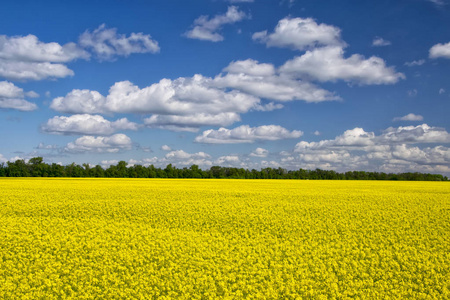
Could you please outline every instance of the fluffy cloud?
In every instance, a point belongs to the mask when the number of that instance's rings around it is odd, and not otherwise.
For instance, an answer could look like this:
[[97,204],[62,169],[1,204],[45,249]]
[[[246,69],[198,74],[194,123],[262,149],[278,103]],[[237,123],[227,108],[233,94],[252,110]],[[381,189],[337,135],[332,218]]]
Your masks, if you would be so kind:
[[317,142],[310,142],[302,141],[298,143],[295,147],[295,152],[301,152],[306,149],[324,149],[340,147],[359,147],[370,146],[374,145],[374,141],[375,135],[373,132],[367,132],[360,128],[356,128],[349,130],[345,131],[342,135],[338,136],[333,140],[324,140]]
[[437,58],[441,57],[446,58],[450,58],[450,42],[447,42],[449,43],[443,44],[439,43],[430,48],[429,53],[429,57],[432,58]]
[[39,41],[37,37],[33,35],[9,37],[4,35],[0,35],[0,58],[2,59],[18,61],[65,63],[80,58],[88,58],[89,56],[86,52],[73,43],[69,43],[62,46],[59,44],[54,42],[50,43],[44,43]]
[[280,69],[281,73],[289,74],[296,77],[321,81],[332,81],[343,80],[347,82],[355,82],[361,84],[393,84],[406,77],[401,73],[397,73],[393,67],[387,67],[383,59],[373,56],[367,59],[360,55],[354,54],[348,58],[344,58],[344,48],[331,46],[319,48],[309,51],[304,54],[286,62]]
[[5,81],[0,81],[0,109],[13,109],[21,111],[31,111],[37,109],[37,105],[28,101],[23,98],[27,97],[35,97],[39,96],[33,91],[25,93],[22,89],[16,86],[12,83]]
[[239,156],[237,155],[229,155],[225,156],[222,156],[216,159],[214,162],[215,165],[223,166],[228,167],[236,167],[241,165],[241,161]]
[[61,116],[56,116],[48,120],[47,123],[42,126],[42,130],[45,132],[54,134],[77,135],[81,135],[85,134],[90,135],[109,135],[120,130],[137,130],[138,128],[137,124],[129,121],[125,117],[116,121],[111,122],[98,115],[81,114],[79,115],[73,115],[69,117]]
[[224,69],[225,73],[212,78],[199,75],[191,77],[182,77],[174,80],[163,79],[156,83],[142,89],[128,81],[117,82],[110,88],[109,93],[106,97],[96,91],[84,90],[73,90],[64,97],[55,98],[49,106],[54,110],[65,113],[130,113],[153,114],[144,121],[147,126],[172,130],[196,131],[202,126],[228,126],[240,120],[240,114],[253,110],[260,111],[269,111],[282,108],[283,104],[268,103],[262,104],[260,98],[281,101],[303,100],[309,102],[316,102],[341,99],[328,91],[319,88],[315,85],[278,74],[273,65],[262,63],[249,59],[244,61],[234,61]]
[[159,82],[141,89],[128,81],[117,82],[109,89],[109,95],[105,98],[94,91],[86,91],[74,90],[65,97],[55,98],[50,106],[59,112],[82,113],[133,113],[173,115],[190,115],[200,112],[211,114],[218,114],[224,112],[234,112],[241,113],[246,112],[259,102],[258,98],[235,91],[225,92],[224,90],[212,87],[211,79],[200,75],[196,75],[191,78],[179,78],[175,80],[163,79]]
[[123,134],[116,134],[109,137],[102,137],[84,136],[77,139],[73,142],[68,143],[64,150],[65,152],[76,153],[86,152],[101,153],[105,152],[112,153],[116,153],[120,151],[127,150],[131,149],[132,145],[131,139],[127,136]]
[[417,163],[422,165],[426,164],[435,165],[443,164],[444,165],[449,164],[450,160],[450,149],[446,147],[442,146],[432,147],[428,147],[421,149],[418,147],[409,147],[403,144],[404,145],[398,145],[392,148],[392,156],[394,159]]
[[98,59],[103,60],[111,60],[118,56],[128,56],[134,53],[156,53],[160,51],[157,41],[151,39],[151,35],[146,35],[142,33],[131,33],[131,35],[127,37],[123,34],[118,34],[116,28],[106,28],[104,23],[92,32],[86,30],[79,38],[79,43],[81,46],[94,52]]
[[233,61],[223,70],[229,73],[236,74],[243,74],[258,77],[266,77],[275,75],[276,71],[274,66],[272,64],[264,63],[259,63],[258,61],[251,59],[240,61]]
[[176,159],[178,160],[183,159],[189,159],[193,158],[198,159],[210,158],[212,157],[208,154],[203,152],[200,152],[192,154],[188,153],[183,150],[173,150],[175,151],[171,151],[165,155],[165,158],[169,160]]
[[[347,58],[344,57],[344,50],[346,43],[340,38],[340,29],[330,25],[316,23],[312,18],[285,18],[280,20],[273,33],[269,33],[266,31],[258,32],[253,35],[253,39],[264,43],[269,47],[285,47],[297,50],[308,50],[305,54],[288,61],[282,66],[278,70],[281,77],[285,75],[291,76],[305,80],[332,81],[343,80],[349,82],[355,82],[361,84],[392,84],[406,77],[401,73],[396,73],[394,67],[387,67],[383,59],[373,56],[367,59],[358,54],[354,54]],[[387,45],[389,42],[377,37],[374,41],[374,45],[378,46]],[[266,72],[270,72],[269,67]],[[303,91],[308,89],[302,88]],[[276,81],[273,85],[277,85]],[[283,81],[287,82],[285,78]]]
[[410,113],[402,117],[396,117],[392,120],[395,121],[421,121],[423,120],[423,116],[419,115],[416,115],[412,113]]
[[161,150],[166,151],[171,151],[172,150],[170,146],[166,145],[162,145],[164,146],[161,146]]
[[251,127],[247,125],[243,125],[232,129],[221,128],[218,130],[206,130],[201,135],[196,137],[194,141],[201,143],[229,144],[234,143],[250,143],[267,140],[271,141],[283,139],[296,138],[302,136],[303,132],[295,130],[294,131],[290,131],[278,125],[268,125],[256,127]]
[[278,73],[273,65],[259,62],[251,59],[243,61],[236,61],[231,63],[223,70],[228,73],[219,75],[214,78],[214,84],[219,87],[226,88],[226,87],[236,89],[249,94],[259,97],[272,100],[283,101],[302,100],[308,102],[317,102],[333,100],[338,100],[341,98],[333,93],[318,87],[311,83],[305,81],[297,80],[289,76],[285,76]]
[[105,98],[101,94],[96,91],[85,90],[81,90],[75,89],[70,92],[64,97],[59,97],[54,99],[49,107],[57,111],[67,113],[99,113],[104,112]]
[[153,114],[144,121],[147,126],[175,130],[196,131],[201,126],[226,126],[240,120],[239,115],[257,107],[260,103],[260,98],[234,90],[228,91],[224,88],[218,88],[212,79],[197,74],[191,78],[179,78],[175,80],[163,79],[159,82],[141,89],[128,81],[118,82],[110,88],[109,95],[105,97],[95,91],[81,90],[74,90],[63,97],[55,98],[51,104],[51,108],[61,112],[72,113],[130,113]]
[[254,150],[254,151],[250,153],[250,156],[257,157],[267,157],[269,153],[269,151],[263,148],[259,148],[259,147]]
[[46,62],[39,62],[41,63],[33,62],[9,61],[0,59],[0,76],[10,80],[24,81],[25,80],[41,80],[49,78],[63,78],[69,76],[73,76],[74,72],[62,64],[57,64]]
[[439,143],[450,144],[450,134],[442,129],[423,124],[418,126],[411,126],[386,129],[381,135],[377,136],[372,132],[367,132],[360,128],[345,131],[343,134],[331,140],[324,140],[317,142],[310,142],[302,141],[298,143],[292,153],[284,151],[281,158],[281,166],[288,168],[302,168],[313,169],[317,168],[334,169],[339,171],[356,170],[369,170],[387,172],[418,172],[450,173],[450,151],[449,147],[441,146],[420,148],[421,144]]
[[285,47],[300,50],[304,50],[313,47],[331,45],[342,45],[346,44],[340,39],[340,29],[336,27],[324,24],[318,24],[311,18],[285,18],[280,20],[275,28],[274,32],[269,34],[267,31],[263,31],[255,33],[252,35],[253,40],[258,41],[267,45],[267,47]]
[[247,17],[245,13],[241,11],[235,6],[230,6],[225,14],[221,15],[217,15],[211,18],[208,16],[201,16],[194,21],[194,24],[192,29],[185,33],[185,36],[192,39],[197,39],[210,41],[215,42],[221,41],[225,38],[217,32],[223,27],[223,25],[235,23],[241,21]]
[[69,76],[73,76],[74,72],[65,65],[65,64],[78,59],[89,59],[91,54],[84,49],[91,50],[101,60],[110,60],[118,56],[127,56],[133,53],[145,53],[150,52],[155,53],[159,51],[158,43],[149,36],[142,33],[133,33],[128,37],[122,34],[118,34],[116,28],[108,29],[103,25],[92,32],[87,31],[82,34],[79,39],[79,44],[69,43],[62,45],[55,42],[45,43],[41,41],[34,35],[20,36],[11,37],[4,35],[0,35],[0,77],[12,80],[41,80],[49,78],[63,78]]
[[398,143],[396,144],[403,143],[409,144],[420,143],[450,143],[450,135],[445,129],[436,127],[432,127],[426,124],[414,126],[407,126],[403,127],[401,126],[397,128],[391,127],[385,130],[382,135],[378,137],[379,142],[386,143]]
[[0,76],[12,80],[40,80],[48,78],[60,78],[70,76],[74,74],[72,70],[69,69],[63,64],[80,58],[85,59],[89,58],[89,54],[74,43],[70,43],[63,45],[56,43],[46,43],[39,41],[37,37],[33,35],[9,37],[4,35],[0,35]]
[[404,144],[437,143],[450,143],[450,134],[442,128],[432,127],[426,124],[415,126],[395,127],[390,127],[383,131],[382,135],[376,136],[374,132],[367,132],[360,128],[356,128],[346,131],[341,135],[332,140],[324,140],[317,142],[312,142],[300,141],[295,147],[294,152],[301,152],[305,150],[341,149],[350,150],[361,150],[374,151],[374,149],[379,149],[385,146]]
[[380,47],[381,46],[386,46],[391,45],[391,42],[383,39],[384,38],[378,37],[376,37],[373,39],[372,46]]

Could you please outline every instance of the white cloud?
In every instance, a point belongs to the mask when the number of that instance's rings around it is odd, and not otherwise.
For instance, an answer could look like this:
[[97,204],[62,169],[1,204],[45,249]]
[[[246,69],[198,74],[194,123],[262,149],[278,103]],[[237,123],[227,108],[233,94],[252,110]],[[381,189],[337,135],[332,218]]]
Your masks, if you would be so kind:
[[201,16],[194,21],[193,28],[185,33],[185,36],[192,39],[207,40],[207,41],[218,42],[223,40],[224,38],[221,34],[217,32],[223,27],[223,25],[235,23],[247,18],[247,16],[243,11],[239,11],[238,7],[234,6],[230,6],[225,14],[221,15],[217,15],[211,18],[208,16]]
[[[270,81],[274,87],[279,84],[276,79],[280,79],[284,83],[289,83],[286,77],[300,78],[307,81],[315,80],[324,82],[341,80],[363,84],[392,84],[406,77],[401,73],[397,73],[393,67],[387,67],[385,61],[379,57],[373,56],[367,59],[359,54],[354,54],[347,58],[344,57],[344,49],[347,45],[341,38],[339,28],[329,25],[316,23],[312,18],[285,18],[280,20],[273,33],[265,31],[254,33],[253,39],[264,43],[269,47],[285,47],[297,50],[308,50],[304,54],[288,61],[276,71],[266,67],[264,76],[273,76]],[[302,84],[311,86],[304,86],[299,90],[306,94],[312,90],[315,94],[319,93],[318,89],[303,80]],[[243,75],[250,75],[239,70],[240,77],[235,79],[236,82],[245,82],[250,81]],[[387,45],[389,42],[377,37],[374,41],[374,45],[378,46]],[[333,98],[334,95],[326,95],[322,89],[319,98]],[[226,70],[233,74],[238,72],[230,67]],[[246,89],[259,89],[254,84]],[[276,78],[272,78],[276,73],[280,74]],[[293,80],[289,86],[293,83],[301,83]]]
[[316,136],[322,135],[321,134],[321,132],[320,132],[316,130],[313,134]]
[[37,36],[31,35],[23,36],[8,37],[4,35],[0,35],[0,58],[12,61],[50,62],[57,63],[65,63],[80,58],[89,58],[90,55],[73,43],[69,43],[62,46],[59,44],[54,42],[50,43],[44,43],[38,40]]
[[113,59],[117,56],[127,56],[133,53],[145,53],[150,52],[155,53],[159,51],[158,43],[149,36],[142,33],[133,33],[128,37],[122,34],[117,34],[116,28],[108,29],[103,25],[92,32],[88,31],[84,32],[79,38],[79,44],[69,43],[62,45],[55,42],[45,43],[41,41],[34,35],[18,36],[11,37],[4,35],[0,35],[0,76],[10,80],[17,80],[21,81],[30,80],[41,80],[49,78],[63,78],[69,76],[73,76],[74,72],[67,67],[66,64],[77,59],[89,59],[91,54],[84,49],[92,50],[100,60],[109,60]]
[[46,43],[39,41],[37,37],[33,35],[9,37],[4,35],[0,35],[0,76],[12,80],[40,80],[48,78],[60,78],[70,76],[74,74],[72,70],[69,69],[63,64],[80,58],[85,59],[89,59],[89,54],[73,43],[69,43],[61,46],[60,44],[54,42],[50,43]]
[[432,58],[437,58],[441,57],[446,58],[450,58],[450,42],[449,42],[445,44],[438,43],[430,48],[429,53],[429,57]]
[[294,131],[290,131],[278,125],[268,125],[256,127],[251,127],[247,125],[242,125],[233,129],[220,128],[219,130],[206,130],[201,135],[196,137],[194,141],[201,143],[229,144],[234,143],[253,143],[253,142],[266,140],[271,141],[283,139],[296,138],[302,136],[303,132],[295,130]]
[[339,45],[343,46],[345,44],[340,37],[340,29],[336,27],[324,24],[317,24],[312,18],[291,18],[287,17],[279,21],[273,33],[269,33],[266,31],[257,32],[252,35],[253,40],[258,41],[267,45],[267,47],[283,47],[299,50],[303,50],[319,46],[335,45]]
[[164,166],[170,163],[176,166],[190,166],[194,164],[203,167],[210,167],[212,164],[210,155],[204,152],[190,153],[186,152],[183,150],[175,150],[168,153],[161,159],[155,160],[154,163]]
[[227,167],[235,167],[240,165],[241,163],[240,159],[238,155],[229,155],[225,156],[222,156],[218,158],[214,161],[214,164],[217,165]]
[[42,125],[42,130],[45,132],[54,134],[77,135],[81,135],[85,134],[90,135],[109,135],[120,130],[138,130],[138,124],[131,122],[124,118],[111,122],[98,115],[81,114],[79,115],[73,115],[69,117],[63,116],[56,116],[48,120],[46,124]]
[[436,143],[450,143],[450,134],[444,129],[436,127],[431,127],[426,124],[421,124],[423,125],[399,127],[398,128],[390,127],[383,131],[382,135],[376,136],[374,132],[367,132],[362,128],[356,128],[349,130],[347,130],[341,135],[332,140],[324,140],[317,142],[312,142],[300,141],[295,147],[294,152],[301,152],[307,150],[340,149],[351,150],[361,150],[363,149],[372,151],[378,147],[405,144]]
[[223,70],[229,73],[236,74],[240,74],[240,73],[253,76],[261,77],[265,77],[275,75],[276,71],[274,66],[272,64],[264,63],[259,63],[258,61],[251,59],[246,59],[248,60],[234,61],[232,62],[225,68]]
[[74,90],[63,97],[56,98],[52,101],[51,108],[61,112],[76,113],[130,113],[153,114],[145,120],[146,126],[178,130],[196,131],[201,126],[226,126],[240,120],[239,115],[257,107],[260,102],[259,98],[234,90],[228,91],[224,88],[217,88],[211,78],[196,75],[190,78],[179,78],[175,80],[163,79],[158,83],[141,89],[128,81],[118,82],[110,88],[109,95],[104,97],[96,91],[81,90]]
[[419,115],[416,115],[412,113],[410,113],[402,117],[396,117],[392,120],[395,121],[423,121],[423,116]]
[[39,95],[32,91],[28,92],[24,92],[23,89],[16,86],[12,83],[5,81],[0,81],[0,109],[12,109],[22,111],[31,111],[37,109],[37,105],[28,101],[23,98],[27,97],[38,97]]
[[3,98],[23,98],[25,95],[24,90],[16,86],[12,83],[5,81],[0,81],[0,97]]
[[95,92],[74,90],[65,97],[57,98],[53,100],[51,107],[60,112],[83,113],[132,113],[172,115],[191,115],[200,112],[208,114],[218,114],[224,112],[231,112],[242,113],[246,112],[259,102],[258,98],[235,91],[226,92],[218,88],[212,87],[211,78],[200,75],[196,75],[190,78],[179,78],[175,80],[163,79],[159,82],[141,89],[128,81],[117,82],[109,89],[109,95],[105,98]]
[[53,110],[66,113],[99,113],[104,112],[104,108],[106,99],[101,94],[96,91],[85,90],[81,90],[75,89],[68,93],[65,97],[61,97],[55,98],[52,102],[50,106]]
[[324,140],[317,142],[310,142],[302,141],[298,143],[295,147],[294,152],[301,152],[306,149],[323,149],[345,147],[359,147],[370,146],[374,145],[374,141],[375,135],[373,132],[366,132],[361,128],[355,128],[350,130],[346,130],[342,135],[338,136],[333,140]]
[[188,153],[183,150],[175,150],[170,152],[165,155],[165,158],[169,160],[174,159],[187,159],[194,158],[198,159],[198,158],[202,159],[206,158],[210,158],[212,157],[208,154],[204,152],[200,152],[192,154]]
[[391,45],[391,42],[383,39],[384,38],[378,37],[376,37],[373,39],[372,46],[380,47],[381,46],[386,46]]
[[46,62],[35,62],[15,61],[11,61],[0,59],[0,77],[2,77],[11,80],[16,80],[20,81],[29,80],[41,80],[49,78],[63,78],[69,76],[73,76],[74,72],[62,64],[58,64]]
[[432,164],[430,165],[442,164],[444,165],[450,163],[450,149],[446,147],[442,146],[433,147],[429,147],[422,149],[415,147],[410,147],[404,144],[393,147],[391,156],[395,159],[410,162],[414,162],[420,164]]
[[1,153],[0,156],[0,163],[6,163],[8,161]]
[[445,93],[445,89],[441,88],[439,91],[439,93],[440,95]]
[[223,70],[229,73],[219,75],[214,78],[206,77],[198,74],[191,77],[182,77],[174,80],[163,79],[156,83],[142,89],[128,81],[117,82],[110,88],[109,93],[106,97],[96,91],[84,90],[73,90],[64,97],[58,97],[53,100],[50,106],[54,110],[65,113],[101,114],[126,113],[153,114],[143,121],[149,127],[180,131],[196,131],[202,126],[228,126],[240,120],[240,114],[253,110],[258,111],[269,111],[282,108],[282,104],[270,102],[262,104],[259,97],[280,101],[302,100],[309,102],[317,102],[329,100],[339,100],[339,97],[310,83],[294,79],[290,77],[277,74],[273,65],[260,63],[254,60],[249,59],[244,61],[235,61]]
[[292,153],[283,150],[280,163],[284,168],[325,169],[333,169],[341,172],[349,170],[364,170],[384,172],[417,172],[450,173],[450,151],[449,147],[441,146],[420,148],[409,144],[450,143],[450,135],[445,130],[424,125],[393,128],[389,128],[377,137],[373,132],[367,132],[360,128],[349,130],[331,140],[324,140],[317,142],[310,142],[302,141],[298,143]]
[[127,150],[131,149],[132,145],[131,139],[127,136],[123,134],[116,134],[109,137],[102,137],[84,136],[77,139],[73,142],[68,143],[64,150],[66,152],[74,153],[87,152],[101,153],[105,152],[110,153],[116,153],[120,151]]
[[316,80],[324,82],[342,80],[349,82],[355,82],[361,84],[393,84],[405,78],[405,74],[397,73],[393,67],[387,67],[384,60],[375,56],[366,59],[357,53],[348,58],[344,58],[344,50],[340,47],[332,46],[314,49],[307,52],[303,55],[288,61],[280,68],[279,72],[302,78]]
[[153,127],[162,129],[166,129],[174,131],[187,131],[194,132],[198,131],[199,127],[204,126],[225,126],[230,125],[240,120],[239,114],[235,113],[223,113],[215,114],[196,113],[186,116],[164,115],[154,115],[148,118],[144,119],[144,124],[149,127]]
[[98,59],[103,60],[112,60],[118,56],[128,56],[134,53],[156,53],[160,51],[157,41],[153,40],[150,35],[141,33],[132,33],[127,37],[123,34],[118,34],[116,28],[107,28],[104,23],[92,32],[86,30],[79,38],[79,43],[81,46],[94,52]]
[[172,150],[170,146],[166,145],[162,145],[164,146],[161,146],[161,150],[166,151],[171,151]]
[[398,128],[390,127],[384,131],[382,135],[379,137],[379,141],[383,143],[390,143],[388,144],[397,143],[397,144],[402,143],[410,144],[417,143],[450,143],[450,135],[445,129],[436,127],[432,127],[426,124],[421,124],[423,125],[399,127]]
[[0,99],[0,109],[12,109],[22,111],[32,111],[37,109],[37,108],[36,104],[27,101],[23,99]]
[[257,157],[267,157],[269,153],[269,151],[263,148],[259,148],[259,147],[254,150],[254,151],[250,153],[250,156]]
[[246,3],[244,2],[251,3],[255,1],[253,0],[228,0],[228,2],[233,3]]
[[415,60],[410,62],[405,62],[405,65],[409,67],[418,66],[423,65],[425,62],[425,60],[423,59],[419,60]]
[[[308,102],[317,102],[335,100],[339,100],[340,97],[331,92],[320,88],[306,81],[296,80],[291,77],[280,74],[276,71],[274,66],[270,64],[260,63],[256,60],[248,59],[244,61],[236,61],[229,64],[224,70],[229,73],[219,75],[214,78],[214,82],[218,87],[227,88],[233,88],[252,95],[270,100],[283,101],[302,100]],[[259,111],[262,108],[258,107]]]

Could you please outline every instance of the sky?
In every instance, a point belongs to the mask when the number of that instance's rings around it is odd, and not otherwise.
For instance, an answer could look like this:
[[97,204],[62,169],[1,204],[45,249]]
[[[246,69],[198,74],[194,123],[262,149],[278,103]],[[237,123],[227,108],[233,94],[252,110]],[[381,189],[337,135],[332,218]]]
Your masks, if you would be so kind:
[[126,0],[32,1],[2,1],[0,16],[0,163],[42,156],[47,163],[100,165],[105,167],[123,160],[130,164],[153,165],[163,167],[170,163],[180,168],[196,164],[205,170],[215,165],[244,168],[326,169],[341,172],[355,170],[386,172],[423,172],[450,175],[450,0],[383,0],[377,1],[230,0],[160,1]]

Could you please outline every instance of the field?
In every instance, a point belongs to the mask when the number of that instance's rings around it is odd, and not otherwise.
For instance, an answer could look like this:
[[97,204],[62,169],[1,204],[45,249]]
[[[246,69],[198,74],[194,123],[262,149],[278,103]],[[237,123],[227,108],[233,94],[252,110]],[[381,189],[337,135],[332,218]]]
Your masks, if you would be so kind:
[[450,299],[450,184],[434,182],[307,181],[273,180],[183,180],[94,179],[0,179],[0,299],[241,299]]

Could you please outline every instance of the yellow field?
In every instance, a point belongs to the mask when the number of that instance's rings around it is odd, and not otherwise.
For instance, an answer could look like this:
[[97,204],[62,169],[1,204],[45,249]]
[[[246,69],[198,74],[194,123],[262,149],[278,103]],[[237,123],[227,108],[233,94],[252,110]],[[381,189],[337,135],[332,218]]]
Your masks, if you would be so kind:
[[308,181],[242,180],[150,180],[128,179],[0,179],[0,299],[7,299],[213,299],[253,299],[450,299],[450,184],[431,182]]

